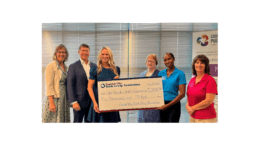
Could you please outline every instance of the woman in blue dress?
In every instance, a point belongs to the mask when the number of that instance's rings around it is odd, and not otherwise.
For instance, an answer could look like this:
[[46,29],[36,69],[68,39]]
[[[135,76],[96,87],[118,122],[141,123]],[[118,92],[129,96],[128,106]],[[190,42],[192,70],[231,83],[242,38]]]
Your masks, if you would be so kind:
[[92,67],[90,70],[90,75],[88,85],[88,91],[92,101],[90,109],[88,116],[88,120],[94,122],[119,122],[121,121],[120,117],[119,112],[111,112],[101,113],[99,112],[98,103],[98,95],[97,84],[97,80],[102,79],[118,79],[120,75],[120,68],[116,66],[113,59],[113,55],[111,49],[108,47],[103,47],[100,51],[98,56],[98,60],[97,67]]
[[[157,77],[159,72],[161,72],[157,69],[156,68],[157,63],[158,65],[158,60],[156,55],[154,54],[149,54],[146,59],[146,62],[147,70],[141,73],[140,76],[141,77]],[[158,110],[154,109],[152,110],[139,110],[138,113],[137,122],[141,123],[146,122],[160,122],[160,111]]]

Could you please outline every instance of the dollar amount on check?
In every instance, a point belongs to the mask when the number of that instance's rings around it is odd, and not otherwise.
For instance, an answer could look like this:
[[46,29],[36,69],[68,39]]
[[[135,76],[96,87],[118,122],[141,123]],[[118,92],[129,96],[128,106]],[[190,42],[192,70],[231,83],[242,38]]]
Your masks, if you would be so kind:
[[116,80],[104,81],[98,81],[98,91],[99,105],[99,109],[100,111],[123,110],[127,110],[148,109],[161,107],[164,103],[164,98],[163,94],[162,81],[161,77],[153,77],[151,78],[134,78],[128,79],[128,78]]

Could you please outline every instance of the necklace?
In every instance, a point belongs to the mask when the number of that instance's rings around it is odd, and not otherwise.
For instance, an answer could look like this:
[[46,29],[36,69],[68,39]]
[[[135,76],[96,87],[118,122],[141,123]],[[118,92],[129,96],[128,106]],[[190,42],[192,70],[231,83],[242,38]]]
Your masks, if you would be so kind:
[[152,72],[147,72],[146,75],[146,77],[148,77],[152,75],[154,73]]
[[154,72],[156,70],[151,71],[147,70],[146,77],[147,77],[151,76]]

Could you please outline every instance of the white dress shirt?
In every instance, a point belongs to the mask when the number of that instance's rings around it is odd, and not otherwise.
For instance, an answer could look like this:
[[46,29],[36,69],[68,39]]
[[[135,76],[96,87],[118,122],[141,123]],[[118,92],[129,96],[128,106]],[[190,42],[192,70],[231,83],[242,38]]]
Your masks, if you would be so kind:
[[90,62],[89,60],[87,64],[80,58],[81,63],[86,73],[88,79],[89,81],[89,76],[90,66]]

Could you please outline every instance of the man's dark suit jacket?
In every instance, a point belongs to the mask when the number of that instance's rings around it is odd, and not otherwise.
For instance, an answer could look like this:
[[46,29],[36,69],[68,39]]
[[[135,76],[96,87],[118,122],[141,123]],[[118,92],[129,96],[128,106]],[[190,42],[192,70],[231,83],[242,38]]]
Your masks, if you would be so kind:
[[[77,101],[79,104],[81,108],[87,108],[87,107],[91,101],[91,99],[88,93],[87,86],[88,88],[88,81],[86,73],[82,65],[80,60],[77,61],[69,66],[69,69],[67,75],[67,99],[68,99],[70,104],[73,102]],[[91,68],[97,64],[90,62],[90,68]]]

